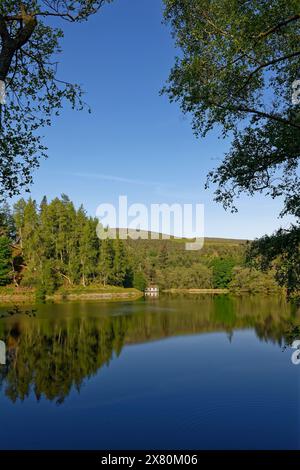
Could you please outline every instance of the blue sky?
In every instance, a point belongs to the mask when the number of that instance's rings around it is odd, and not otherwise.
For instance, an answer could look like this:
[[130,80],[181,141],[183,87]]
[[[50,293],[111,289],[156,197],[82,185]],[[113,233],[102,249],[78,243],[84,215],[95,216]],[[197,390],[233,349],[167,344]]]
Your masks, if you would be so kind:
[[159,91],[167,78],[176,53],[168,28],[162,24],[162,0],[115,0],[86,23],[73,25],[64,22],[65,37],[62,43],[63,51],[58,77],[64,80],[80,83],[86,91],[85,101],[92,107],[92,114],[65,109],[59,118],[44,133],[50,159],[41,162],[41,167],[36,173],[30,195],[39,201],[44,194],[50,199],[65,192],[78,205],[83,203],[90,215],[95,215],[97,206],[102,203],[116,203],[119,195],[127,195],[130,203],[205,203],[205,235],[211,236],[252,239],[288,223],[277,218],[282,203],[262,196],[252,198],[244,197],[238,202],[239,214],[231,214],[213,201],[213,190],[205,191],[204,186],[207,172],[219,164],[230,143],[219,139],[216,130],[204,139],[196,139],[192,132],[189,119],[183,116],[176,104],[170,104],[166,97],[159,96]]

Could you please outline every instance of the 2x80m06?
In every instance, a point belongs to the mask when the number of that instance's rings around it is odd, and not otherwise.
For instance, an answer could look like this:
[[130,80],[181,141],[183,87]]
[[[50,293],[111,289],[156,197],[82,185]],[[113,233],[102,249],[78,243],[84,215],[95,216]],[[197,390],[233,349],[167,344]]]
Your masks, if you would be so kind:
[[147,465],[166,465],[164,464],[171,465],[191,465],[189,464],[195,465],[198,463],[198,459],[197,455],[182,454],[180,455],[174,455],[168,454],[170,455],[160,454],[154,454],[150,455],[146,455],[146,460],[143,462]]

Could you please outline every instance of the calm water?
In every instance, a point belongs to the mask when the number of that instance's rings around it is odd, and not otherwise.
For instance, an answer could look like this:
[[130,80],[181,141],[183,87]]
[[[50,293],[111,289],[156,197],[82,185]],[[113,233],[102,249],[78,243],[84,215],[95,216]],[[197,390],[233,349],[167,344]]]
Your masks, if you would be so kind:
[[4,307],[0,309],[0,315],[9,315],[0,319],[0,340],[5,341],[7,349],[6,365],[0,365],[0,449],[262,449],[300,449],[300,365],[293,365],[291,358],[293,351],[289,345],[295,339],[300,338],[300,313],[280,299],[252,297],[236,298],[203,296],[199,297],[162,297],[158,300],[144,300],[133,303],[72,303],[38,306],[35,318],[25,313],[10,315]]

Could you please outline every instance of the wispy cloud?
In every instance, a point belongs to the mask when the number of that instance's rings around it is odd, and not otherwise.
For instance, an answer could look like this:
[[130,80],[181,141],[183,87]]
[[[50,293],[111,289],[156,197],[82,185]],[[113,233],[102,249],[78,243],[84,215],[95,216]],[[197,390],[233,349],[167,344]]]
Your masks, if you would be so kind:
[[187,201],[194,200],[199,200],[202,193],[201,188],[195,188],[195,190],[189,189],[181,189],[173,185],[160,182],[149,181],[140,179],[134,179],[113,175],[99,173],[83,172],[75,172],[68,174],[74,177],[119,183],[148,187],[152,189],[153,193],[157,196],[175,200],[183,200]]
[[118,176],[114,175],[111,175],[95,173],[75,172],[77,173],[71,173],[71,175],[76,177],[83,178],[89,178],[98,180],[114,182],[121,183],[138,185],[143,186],[159,187],[162,186],[162,183],[137,179],[132,179]]

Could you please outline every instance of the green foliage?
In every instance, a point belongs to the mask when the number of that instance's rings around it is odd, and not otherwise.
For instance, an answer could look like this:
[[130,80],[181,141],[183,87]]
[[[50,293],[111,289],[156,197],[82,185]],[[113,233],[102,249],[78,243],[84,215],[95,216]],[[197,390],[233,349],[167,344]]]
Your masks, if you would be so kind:
[[109,239],[102,241],[101,246],[101,250],[99,258],[99,264],[98,268],[100,276],[100,279],[104,286],[111,282],[113,277],[114,256],[113,241]]
[[143,273],[141,272],[136,272],[134,273],[133,282],[133,287],[143,292],[144,292],[147,286],[147,281]]
[[279,284],[287,287],[288,296],[294,296],[299,298],[300,294],[300,231],[297,226],[293,226],[288,230],[281,229],[273,235],[264,237],[258,240],[255,240],[249,248],[247,256],[250,263],[264,271],[268,271],[273,266],[276,272],[276,278]]
[[14,220],[9,206],[7,203],[3,203],[0,207],[0,235],[5,235],[12,239],[15,237],[15,229]]
[[64,284],[71,286],[81,284],[85,287],[100,280],[103,285],[112,284],[110,285],[132,287],[131,267],[128,262],[126,245],[120,240],[105,240],[101,242],[96,235],[97,220],[87,216],[82,205],[77,211],[67,195],[62,195],[61,198],[56,198],[49,203],[45,197],[39,206],[30,198],[26,203],[23,199],[16,203],[14,210],[15,227],[18,234],[18,241],[22,250],[23,261],[26,266],[23,272],[22,285],[27,286],[43,287],[49,295],[53,293]]
[[244,267],[235,267],[233,271],[233,276],[231,281],[229,285],[230,290],[237,292],[262,293],[280,292],[280,288],[276,282],[274,274],[272,271],[262,272],[254,268]]
[[122,240],[117,239],[113,241],[114,257],[113,263],[112,282],[113,285],[120,286],[124,285],[126,277],[127,271],[127,255],[125,246]]
[[60,285],[61,284],[58,273],[55,269],[55,265],[52,260],[44,260],[43,267],[41,274],[41,279],[38,281],[40,282],[39,289],[43,290],[44,291],[48,294],[54,294],[54,293]]
[[168,265],[169,259],[168,247],[166,243],[165,243],[161,246],[159,256],[159,267],[162,268],[166,267]]
[[212,261],[211,265],[213,272],[213,288],[227,288],[231,280],[232,280],[233,274],[234,261],[229,258],[225,259],[217,258]]
[[40,284],[36,290],[35,297],[36,304],[37,303],[43,303],[46,301],[47,289],[42,283],[41,286]]
[[212,273],[211,269],[207,266],[198,262],[198,263],[186,268],[180,267],[168,268],[158,272],[158,283],[162,288],[169,289],[186,289],[194,288],[201,289],[209,289],[213,287],[212,278]]
[[207,0],[165,0],[165,18],[171,25],[182,54],[176,61],[164,90],[172,100],[180,101],[183,112],[192,113],[194,132],[203,136],[216,125],[222,126],[223,135],[233,132],[235,136],[231,150],[219,168],[209,176],[212,181],[219,184],[215,199],[224,203],[225,207],[232,206],[234,197],[245,191],[251,194],[265,190],[272,196],[285,196],[285,211],[296,213],[295,199],[300,189],[297,173],[300,151],[300,104],[292,104],[292,83],[299,78],[300,53],[299,48],[300,17],[298,0],[257,0],[250,2],[241,2],[234,0],[224,0],[220,2],[211,2]]
[[79,270],[81,274],[81,282],[84,287],[90,279],[96,277],[97,273],[96,266],[97,268],[97,259],[99,248],[99,241],[96,234],[96,230],[97,222],[94,220],[87,217],[85,212],[82,206],[81,206],[77,214],[77,237],[79,245]]
[[3,286],[9,283],[11,279],[12,259],[12,255],[9,238],[5,236],[0,236],[0,286]]

